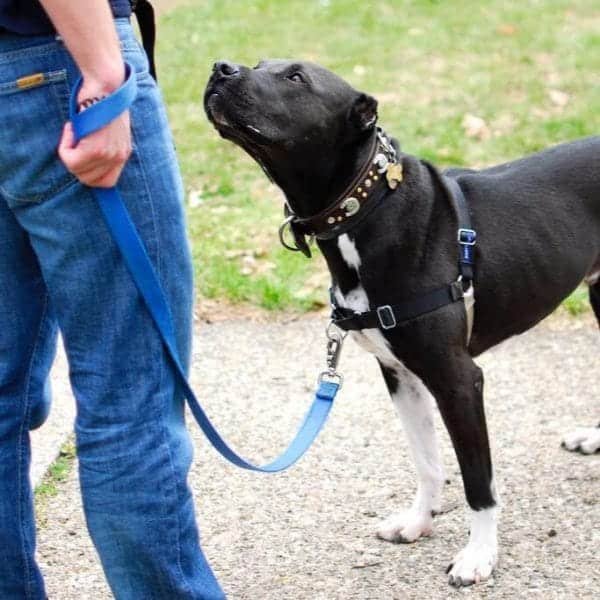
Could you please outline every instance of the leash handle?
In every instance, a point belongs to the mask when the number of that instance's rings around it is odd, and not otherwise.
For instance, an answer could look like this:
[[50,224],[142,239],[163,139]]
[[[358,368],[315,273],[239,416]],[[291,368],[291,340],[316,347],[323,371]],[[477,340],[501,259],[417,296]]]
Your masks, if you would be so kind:
[[[157,328],[193,415],[209,441],[222,456],[238,467],[253,471],[271,473],[285,470],[300,459],[311,445],[322,428],[330,412],[339,384],[332,381],[320,381],[312,404],[296,436],[281,456],[264,466],[257,466],[244,459],[231,449],[217,431],[200,405],[188,382],[178,354],[174,328],[170,310],[158,278],[142,241],[116,187],[110,188],[91,188],[113,239]],[[70,101],[70,116],[77,141],[104,127],[129,107],[135,98],[137,89],[134,69],[126,63],[126,79],[122,86],[111,95],[77,114],[77,95],[82,79],[78,80],[72,91]]]
[[137,94],[137,83],[134,70],[129,64],[125,62],[125,82],[111,94],[83,111],[78,112],[77,95],[83,82],[83,78],[79,77],[71,93],[69,104],[69,111],[76,141],[103,128],[127,110],[134,100]]

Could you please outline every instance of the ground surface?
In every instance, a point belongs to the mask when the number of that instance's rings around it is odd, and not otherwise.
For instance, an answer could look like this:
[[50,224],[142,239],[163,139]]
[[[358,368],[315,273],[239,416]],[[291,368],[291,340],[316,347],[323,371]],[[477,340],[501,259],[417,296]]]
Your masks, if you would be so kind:
[[[372,533],[377,521],[409,503],[414,489],[414,475],[401,429],[372,358],[348,342],[341,363],[347,380],[323,434],[304,460],[288,473],[272,476],[248,474],[228,465],[215,454],[195,425],[191,425],[197,451],[190,481],[196,494],[204,548],[230,598],[249,600],[435,599],[460,597],[504,599],[525,598],[596,598],[600,587],[598,552],[600,545],[600,455],[582,456],[559,449],[560,434],[578,425],[597,423],[600,417],[598,386],[600,336],[590,314],[577,320],[553,318],[532,331],[485,354],[479,361],[486,374],[487,411],[498,483],[504,506],[500,527],[501,556],[495,578],[477,587],[459,591],[447,587],[444,568],[467,538],[461,483],[446,433],[442,433],[443,455],[450,481],[446,491],[446,513],[437,518],[434,536],[413,545],[394,545],[377,540]],[[315,317],[285,322],[228,321],[199,327],[195,348],[194,383],[207,410],[228,440],[247,457],[269,458],[286,443],[309,402],[315,376],[324,361],[323,320]],[[107,599],[111,597],[86,534],[74,468],[56,496],[45,499],[44,521],[39,534],[39,555],[51,600]]]

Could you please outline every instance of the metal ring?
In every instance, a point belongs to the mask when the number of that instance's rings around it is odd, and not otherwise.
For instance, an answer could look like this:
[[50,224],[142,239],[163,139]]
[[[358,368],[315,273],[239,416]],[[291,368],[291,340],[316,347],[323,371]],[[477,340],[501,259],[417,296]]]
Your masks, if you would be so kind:
[[[342,342],[348,334],[348,332],[341,329],[335,325],[334,321],[330,320],[326,328],[326,336],[329,340],[339,338]],[[333,332],[330,332],[332,327],[334,327],[337,329]]]
[[342,389],[344,379],[342,375],[336,372],[323,371],[319,374],[317,382],[319,386],[325,379],[327,377],[329,381],[333,383],[337,383],[338,389]]
[[285,241],[284,236],[285,230],[289,225],[291,229],[291,224],[296,217],[295,215],[290,215],[282,223],[279,228],[279,239],[282,245],[287,249],[296,252],[302,251],[298,246],[291,246]]

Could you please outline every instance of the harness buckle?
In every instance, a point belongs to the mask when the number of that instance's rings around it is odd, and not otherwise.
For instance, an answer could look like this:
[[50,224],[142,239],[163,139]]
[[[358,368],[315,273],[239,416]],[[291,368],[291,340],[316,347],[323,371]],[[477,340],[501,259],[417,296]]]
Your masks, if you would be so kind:
[[463,228],[458,228],[457,240],[459,244],[469,246],[475,246],[476,242],[477,235],[475,230]]
[[390,305],[385,305],[377,308],[376,311],[380,326],[382,329],[387,330],[396,327],[397,323],[394,313]]

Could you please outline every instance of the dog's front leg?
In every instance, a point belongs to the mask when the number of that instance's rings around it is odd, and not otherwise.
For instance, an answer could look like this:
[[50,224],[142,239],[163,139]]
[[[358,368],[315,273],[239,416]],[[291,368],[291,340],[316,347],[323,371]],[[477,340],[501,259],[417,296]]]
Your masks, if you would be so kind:
[[440,459],[434,424],[434,399],[418,377],[405,368],[400,362],[387,366],[379,362],[390,395],[400,416],[417,472],[418,484],[417,491],[411,507],[403,512],[391,516],[380,524],[377,529],[377,536],[388,541],[400,543],[409,543],[431,534],[433,525],[433,515],[441,509],[441,495],[445,478]]
[[467,501],[471,510],[471,520],[469,540],[464,549],[458,553],[448,568],[449,582],[456,586],[469,585],[489,578],[497,562],[497,501],[493,479],[493,473],[483,403],[483,374],[467,353],[456,350],[449,353],[446,348],[437,361],[430,362],[432,370],[425,379],[437,402],[454,447],[461,470]]

